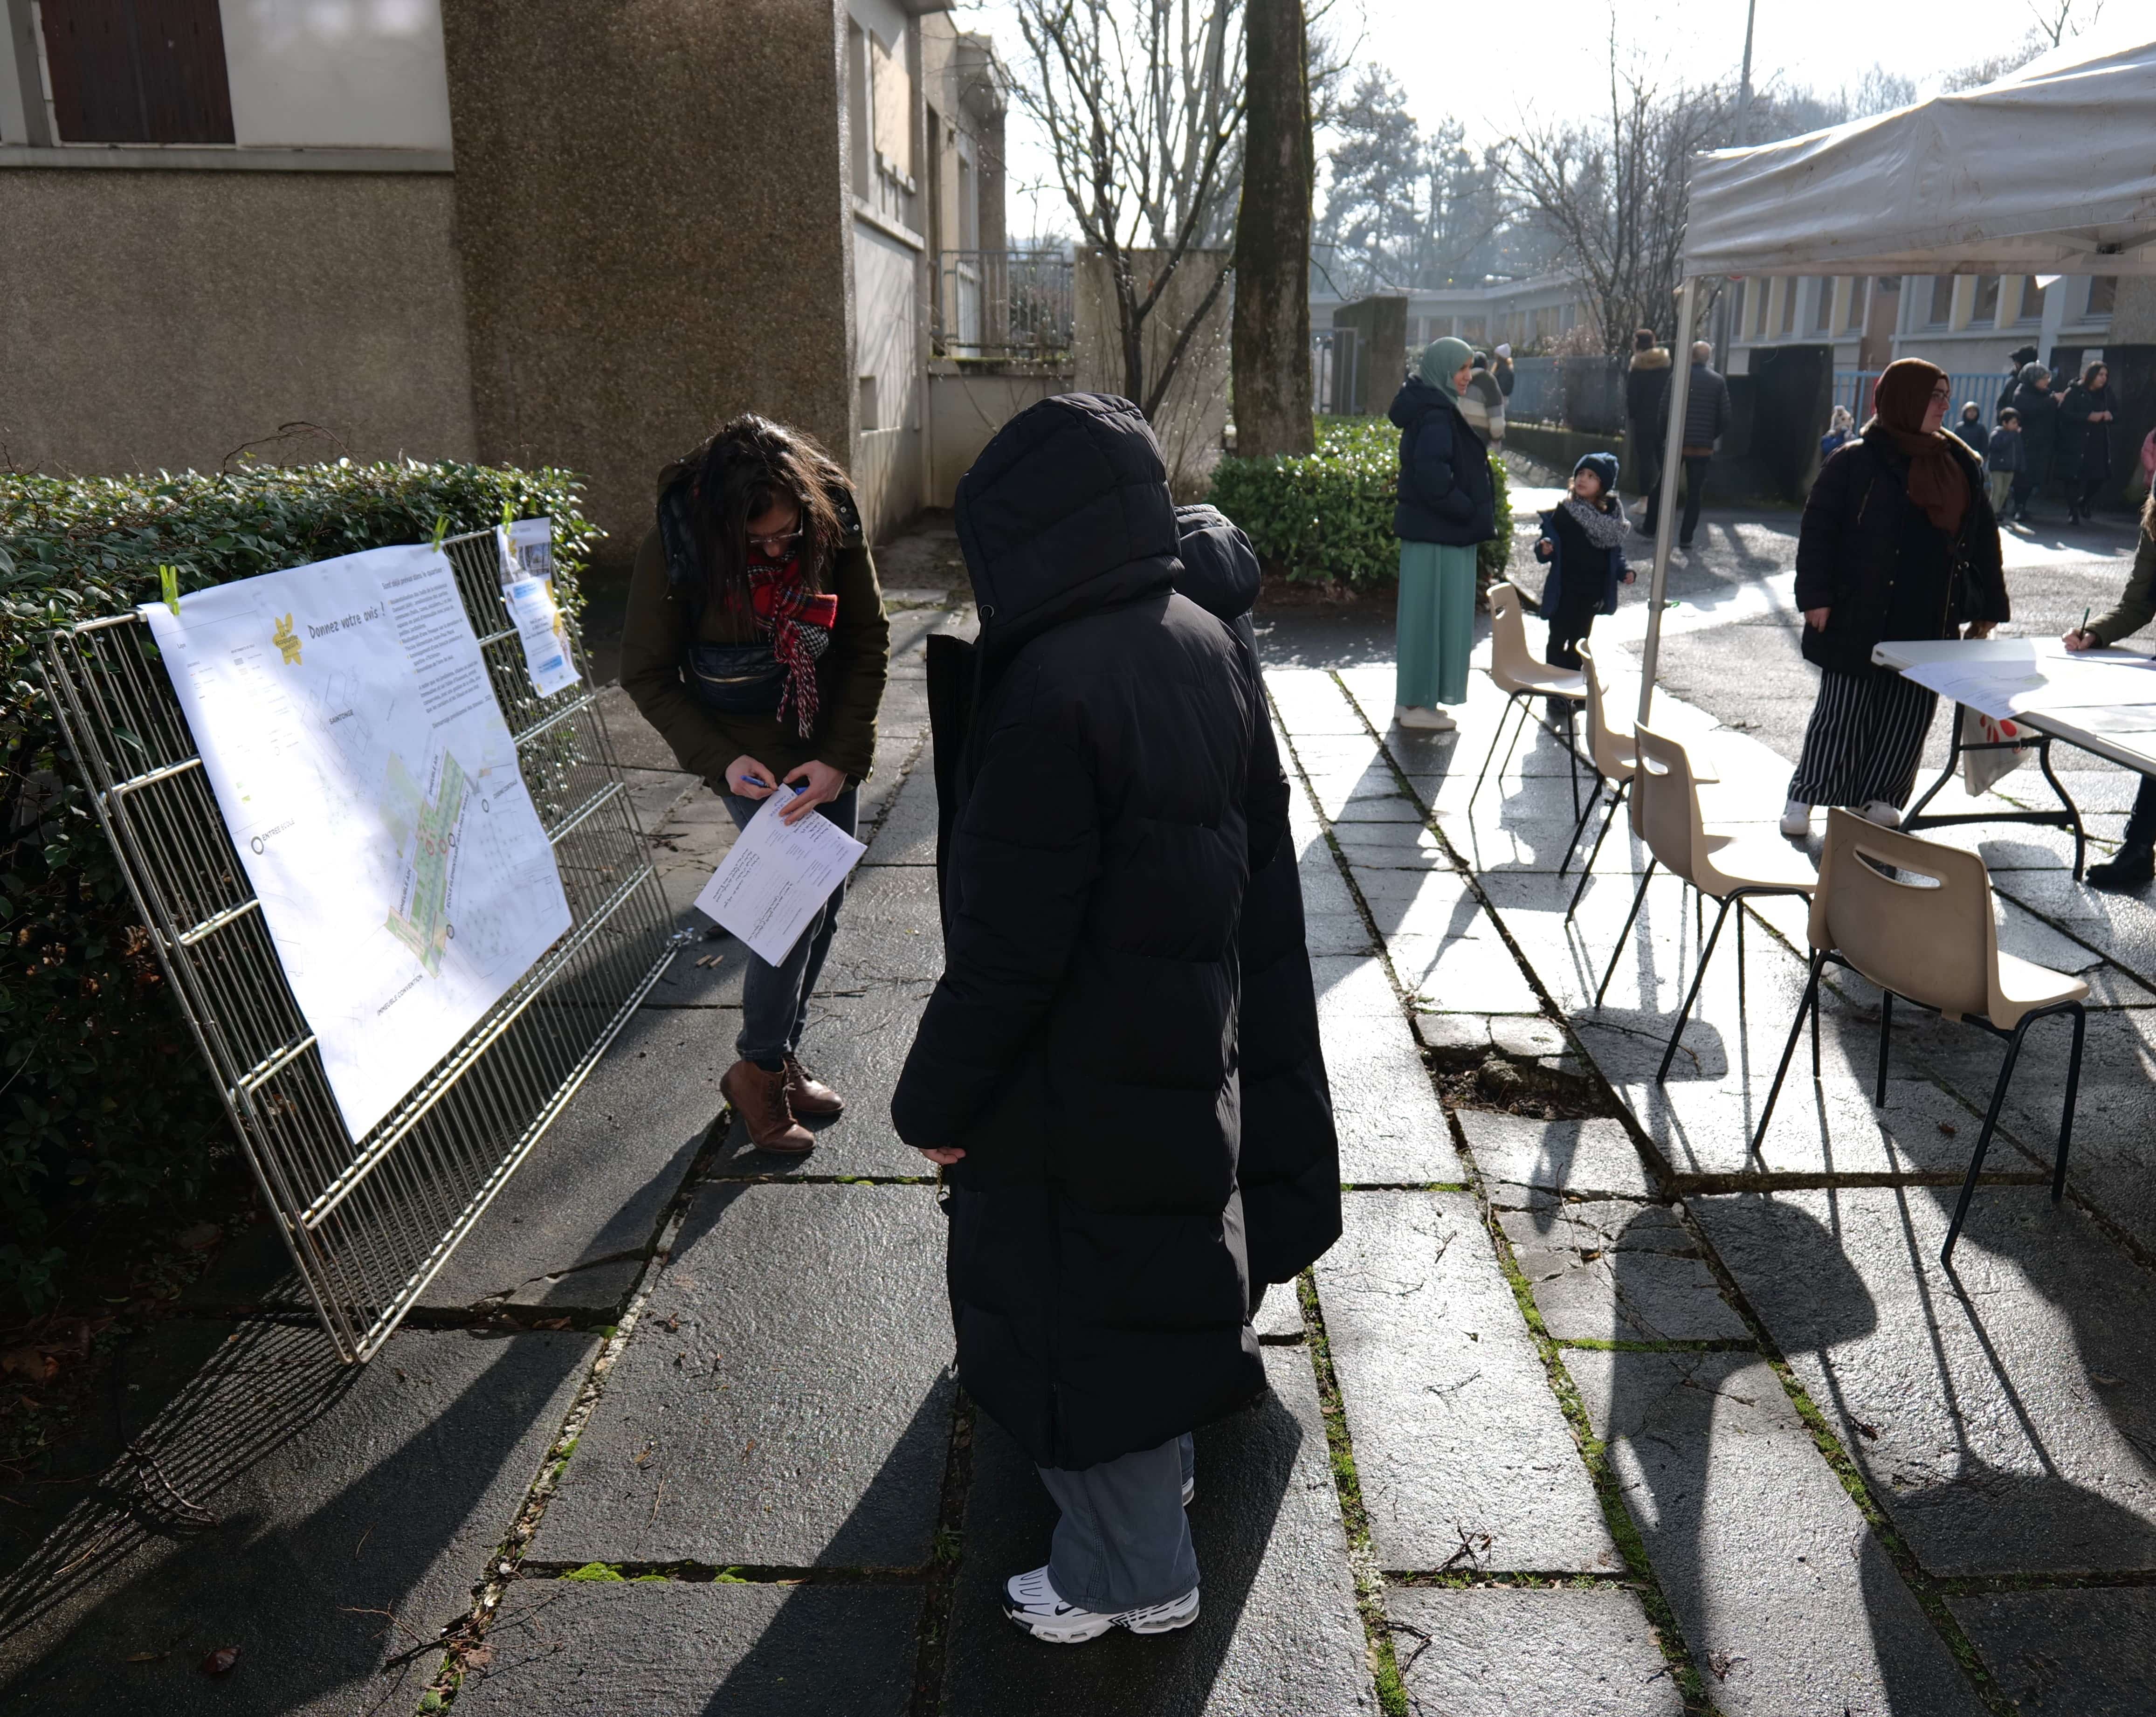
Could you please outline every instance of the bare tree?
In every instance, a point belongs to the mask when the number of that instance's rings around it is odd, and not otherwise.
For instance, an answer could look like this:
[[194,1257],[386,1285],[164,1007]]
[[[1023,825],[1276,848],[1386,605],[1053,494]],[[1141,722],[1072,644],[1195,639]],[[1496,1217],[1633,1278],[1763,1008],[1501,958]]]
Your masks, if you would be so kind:
[[1309,58],[1301,0],[1248,0],[1249,109],[1235,252],[1237,284],[1230,340],[1238,454],[1246,457],[1310,453],[1314,448],[1308,265],[1314,177],[1314,150],[1309,90]]
[[1150,416],[1156,413],[1196,332],[1216,305],[1230,272],[1224,260],[1194,301],[1187,318],[1152,342],[1157,356],[1148,373],[1147,324],[1169,301],[1170,288],[1194,250],[1215,248],[1225,236],[1232,201],[1225,193],[1244,115],[1243,0],[1016,0],[1017,20],[1029,64],[1014,93],[1040,122],[1081,240],[1105,263],[1115,297],[1126,393]]
[[1612,56],[1608,114],[1587,125],[1527,125],[1501,160],[1505,184],[1532,221],[1543,226],[1561,245],[1563,264],[1584,290],[1604,351],[1621,353],[1635,325],[1670,330],[1687,210],[1691,156],[1724,142],[1728,127],[1727,95],[1717,87],[1659,89],[1642,69],[1620,69]]
[[2040,54],[2080,35],[2099,21],[2103,13],[2102,0],[2090,4],[2082,0],[2028,0],[2028,9],[2034,21],[2022,38],[2010,47],[1980,59],[1949,73],[1943,81],[1943,90],[1951,92],[1980,87],[2020,69]]

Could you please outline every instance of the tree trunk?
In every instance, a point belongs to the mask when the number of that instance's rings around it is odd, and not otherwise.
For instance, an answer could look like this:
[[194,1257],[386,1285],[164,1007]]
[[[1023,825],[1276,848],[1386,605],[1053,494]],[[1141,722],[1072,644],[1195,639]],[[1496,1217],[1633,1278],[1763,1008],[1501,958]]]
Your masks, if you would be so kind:
[[1310,237],[1314,165],[1302,0],[1248,0],[1246,16],[1246,110],[1244,172],[1234,252],[1235,277],[1231,340],[1232,384],[1237,455],[1245,458],[1314,450],[1309,296]]

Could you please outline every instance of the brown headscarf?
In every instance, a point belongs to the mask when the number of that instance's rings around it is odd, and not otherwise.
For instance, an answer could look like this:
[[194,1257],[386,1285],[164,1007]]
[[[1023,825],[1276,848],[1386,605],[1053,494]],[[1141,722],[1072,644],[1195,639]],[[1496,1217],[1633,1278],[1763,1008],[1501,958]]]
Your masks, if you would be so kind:
[[1906,493],[1935,527],[1951,537],[1958,532],[1970,500],[1969,485],[1952,438],[1941,429],[1926,433],[1922,427],[1936,386],[1948,379],[1947,373],[1928,362],[1907,357],[1891,363],[1879,376],[1873,392],[1874,420],[1911,460]]

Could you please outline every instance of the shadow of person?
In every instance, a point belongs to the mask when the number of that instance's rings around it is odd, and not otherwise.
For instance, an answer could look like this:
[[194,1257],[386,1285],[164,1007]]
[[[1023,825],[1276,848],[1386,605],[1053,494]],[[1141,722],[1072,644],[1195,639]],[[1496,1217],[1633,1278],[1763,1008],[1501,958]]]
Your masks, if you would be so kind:
[[[157,1463],[146,1477],[116,1471],[111,1488],[135,1501],[90,1499],[10,1581],[0,1704],[13,1709],[167,1717],[201,1709],[230,1714],[409,1710],[439,1661],[439,1632],[466,1612],[489,1554],[505,1537],[594,1348],[593,1338],[562,1332],[483,1339],[462,1332],[402,1331],[365,1370],[336,1364],[318,1328],[266,1324],[244,1328],[140,1440]],[[197,1672],[207,1653],[227,1644],[240,1647],[239,1667],[215,1680]],[[141,1516],[152,1507],[167,1517],[162,1527]]]

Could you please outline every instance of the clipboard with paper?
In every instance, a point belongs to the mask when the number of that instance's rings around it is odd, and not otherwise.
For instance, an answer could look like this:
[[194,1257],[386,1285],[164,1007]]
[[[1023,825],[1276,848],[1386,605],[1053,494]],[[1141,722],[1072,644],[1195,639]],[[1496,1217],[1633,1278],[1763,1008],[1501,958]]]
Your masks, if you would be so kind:
[[771,965],[783,964],[811,919],[858,863],[867,848],[824,817],[813,813],[788,825],[779,813],[798,793],[783,784],[759,807],[696,899],[695,905]]

